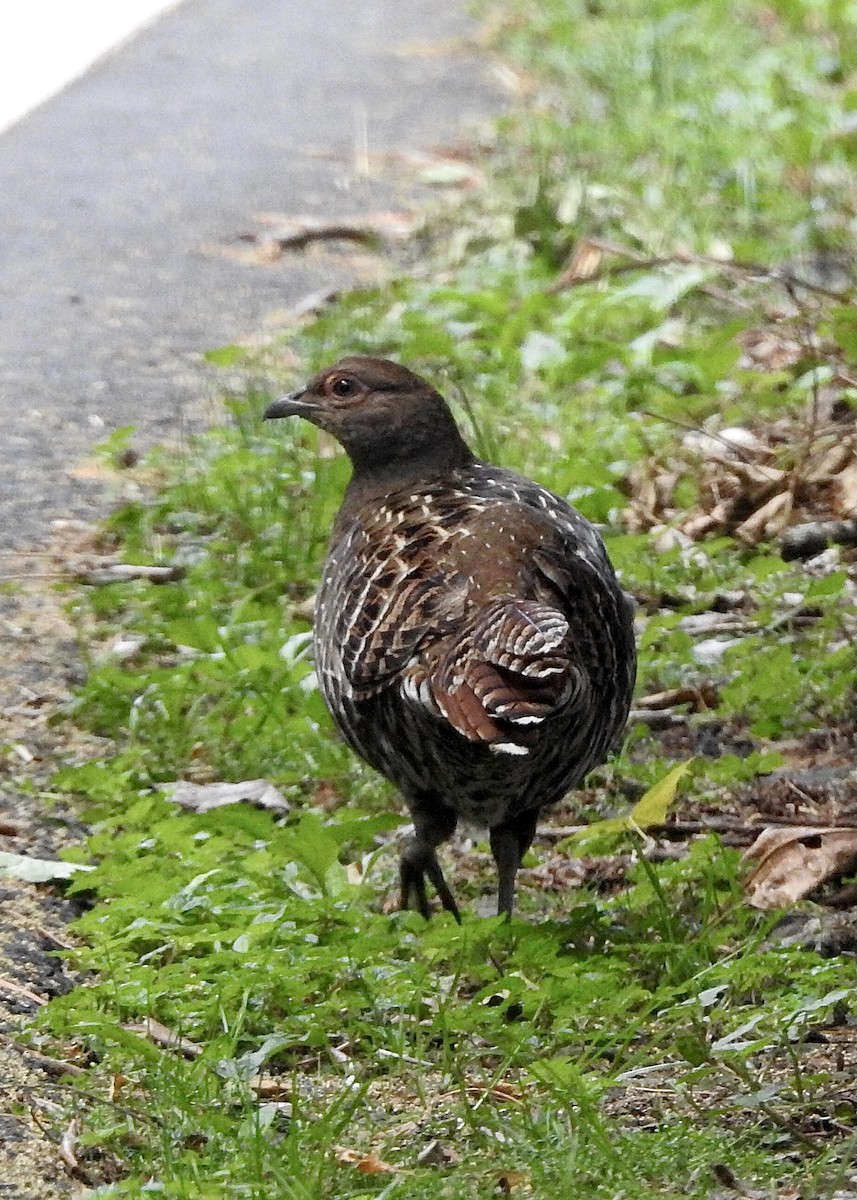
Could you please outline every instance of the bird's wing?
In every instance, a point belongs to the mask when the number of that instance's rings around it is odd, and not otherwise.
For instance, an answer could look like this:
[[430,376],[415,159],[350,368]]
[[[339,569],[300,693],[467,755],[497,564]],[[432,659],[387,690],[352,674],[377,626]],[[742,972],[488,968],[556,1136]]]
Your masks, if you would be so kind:
[[[343,666],[356,698],[366,698],[387,686],[404,672],[423,644],[443,637],[453,630],[464,614],[466,602],[466,579],[444,578],[440,573],[429,575],[416,568],[401,579],[396,588],[372,601],[348,627],[343,645]],[[373,619],[376,610],[379,618]]]
[[[550,507],[509,499],[502,505],[477,505],[461,494],[450,500],[439,521],[427,522],[422,513],[398,513],[390,526],[348,549],[343,561],[360,563],[359,578],[346,578],[343,590],[350,602],[338,609],[332,638],[340,648],[342,672],[352,697],[365,700],[390,686],[399,686],[404,697],[445,720],[470,740],[484,742],[508,753],[525,753],[539,723],[568,704],[587,705],[593,673],[619,668],[621,654],[633,656],[633,647],[613,645],[609,631],[621,596],[597,534],[586,521],[550,494],[531,485],[538,498],[547,497]],[[517,539],[507,540],[510,528]]]
[[[389,527],[374,531],[371,538],[358,531],[355,542],[344,549],[343,561],[351,563],[353,574],[346,573],[340,584],[341,593],[348,596],[348,603],[335,608],[335,621],[328,634],[340,649],[342,673],[352,695],[357,699],[369,698],[400,677],[423,644],[450,635],[463,619],[468,605],[469,579],[447,552],[451,536],[443,526],[428,526],[421,514],[399,513]],[[455,528],[455,512],[449,525]]]
[[472,741],[481,741],[502,752],[526,754],[530,739],[527,735],[553,713],[587,691],[588,681],[585,671],[573,659],[569,622],[560,610],[543,603],[506,597],[485,608],[464,634],[454,640],[429,676],[431,698],[438,711],[459,732]]
[[[529,514],[530,541],[516,589],[479,608],[474,619],[445,643],[444,655],[434,664],[412,664],[409,693],[436,710],[469,740],[487,743],[494,751],[526,755],[543,721],[562,710],[568,718],[576,709],[584,720],[597,692],[610,691],[624,678],[629,692],[634,672],[634,649],[630,602],[620,590],[599,540],[578,538],[574,521],[559,523],[555,517]],[[621,724],[625,716],[617,710],[616,721]]]

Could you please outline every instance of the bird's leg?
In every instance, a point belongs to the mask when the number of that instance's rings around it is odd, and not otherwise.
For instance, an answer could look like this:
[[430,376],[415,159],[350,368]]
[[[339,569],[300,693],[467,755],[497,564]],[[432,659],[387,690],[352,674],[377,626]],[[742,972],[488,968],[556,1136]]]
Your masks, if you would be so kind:
[[499,880],[498,905],[498,915],[511,916],[514,905],[516,875],[524,855],[532,842],[536,829],[538,810],[532,809],[490,830],[490,845],[497,868]]
[[453,834],[458,818],[453,810],[440,804],[434,797],[426,798],[426,808],[411,809],[416,833],[402,848],[400,859],[401,909],[409,909],[413,900],[424,918],[429,919],[431,912],[426,892],[425,879],[429,879],[436,891],[444,909],[451,912],[457,922],[461,923],[459,909],[443,874],[436,852],[436,847]]

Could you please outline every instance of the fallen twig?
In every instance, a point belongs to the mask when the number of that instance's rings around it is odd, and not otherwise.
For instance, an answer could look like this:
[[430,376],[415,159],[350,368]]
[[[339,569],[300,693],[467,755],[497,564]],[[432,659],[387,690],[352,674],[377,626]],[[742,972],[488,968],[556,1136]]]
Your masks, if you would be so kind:
[[587,244],[593,251],[622,257],[626,261],[590,270],[580,270],[580,251],[576,249],[569,267],[565,269],[549,288],[551,293],[636,271],[655,269],[668,266],[705,266],[734,275],[759,277],[780,284],[789,290],[802,289],[843,304],[855,303],[854,291],[842,291],[829,288],[800,277],[792,270],[742,260],[724,259],[687,252],[648,257],[640,255],[629,248],[598,239],[588,239]]
[[657,710],[649,710],[641,708],[635,708],[630,711],[628,718],[628,724],[641,723],[656,731],[687,724],[690,718],[690,714],[661,709]]
[[[762,814],[756,814],[752,820],[737,818],[712,816],[697,820],[669,820],[661,824],[647,826],[646,832],[652,836],[684,838],[689,836],[716,833],[729,839],[730,844],[750,844],[763,829],[789,829],[808,826],[827,828],[831,822],[798,814],[793,818],[783,814],[773,821]],[[538,837],[547,841],[560,841],[578,834],[591,827],[587,824],[570,826],[538,826]],[[857,829],[857,819],[836,820],[837,829]]]
[[166,1026],[152,1018],[148,1018],[139,1023],[129,1023],[123,1024],[123,1028],[129,1032],[148,1039],[165,1049],[176,1050],[186,1058],[192,1060],[198,1057],[202,1052],[202,1046],[180,1035]]
[[75,578],[84,583],[97,585],[143,579],[158,584],[181,580],[186,573],[185,567],[178,565],[163,566],[116,563],[105,566],[87,569],[76,573]]
[[77,944],[69,939],[61,937],[43,926],[39,925],[35,927],[41,937],[50,942],[59,949],[68,950],[76,950]]
[[42,1006],[48,1003],[48,998],[33,992],[15,983],[11,980],[4,978],[0,978],[0,990],[22,997],[39,1006]]
[[31,1064],[46,1073],[58,1077],[65,1075],[81,1076],[87,1073],[84,1068],[41,1054],[18,1042],[0,1031],[0,1042],[24,1056]]
[[280,250],[301,249],[315,241],[336,240],[346,240],[375,245],[379,239],[378,231],[356,225],[333,224],[317,228],[306,228],[296,232],[270,239]]
[[[696,687],[680,687],[646,695],[637,699],[636,705],[638,710],[662,712],[680,704],[690,704],[693,712],[716,707],[717,695],[713,684],[706,682]],[[736,627],[732,624],[727,628],[731,631]]]

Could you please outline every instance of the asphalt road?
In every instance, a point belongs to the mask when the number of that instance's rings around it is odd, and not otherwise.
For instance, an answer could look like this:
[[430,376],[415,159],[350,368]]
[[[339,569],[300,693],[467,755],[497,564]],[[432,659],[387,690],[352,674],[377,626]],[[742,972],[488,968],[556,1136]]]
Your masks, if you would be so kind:
[[144,442],[174,435],[207,388],[201,352],[253,333],[272,315],[319,288],[348,282],[348,263],[320,256],[290,256],[263,267],[215,248],[234,246],[259,212],[351,214],[390,206],[392,184],[382,176],[365,178],[353,170],[355,139],[365,135],[370,151],[425,148],[454,139],[467,125],[499,107],[485,60],[465,48],[471,28],[459,0],[188,0],[0,137],[0,546],[35,546],[54,517],[91,514],[104,504],[97,483],[76,477],[73,472],[95,442],[115,427],[135,423]]

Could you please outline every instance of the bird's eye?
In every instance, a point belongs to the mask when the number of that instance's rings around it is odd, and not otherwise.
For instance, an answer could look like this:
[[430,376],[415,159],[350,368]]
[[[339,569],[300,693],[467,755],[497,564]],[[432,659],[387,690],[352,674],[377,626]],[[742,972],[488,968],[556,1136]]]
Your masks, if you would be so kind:
[[356,389],[355,381],[347,377],[339,377],[332,382],[330,389],[335,396],[344,398],[353,394]]

